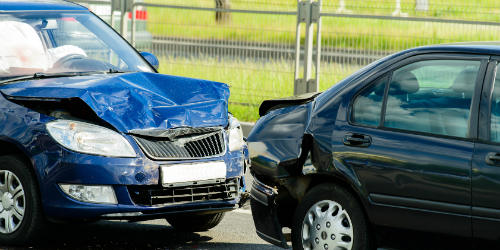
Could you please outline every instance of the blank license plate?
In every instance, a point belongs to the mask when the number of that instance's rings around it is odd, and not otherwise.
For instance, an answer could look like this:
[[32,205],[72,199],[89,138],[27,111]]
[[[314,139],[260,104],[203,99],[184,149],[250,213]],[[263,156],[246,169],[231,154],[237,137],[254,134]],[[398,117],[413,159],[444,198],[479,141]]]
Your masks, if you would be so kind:
[[183,164],[165,165],[161,167],[162,184],[171,184],[180,183],[201,181],[217,179],[226,179],[226,164],[222,161],[217,161],[215,162],[209,162],[190,164]]

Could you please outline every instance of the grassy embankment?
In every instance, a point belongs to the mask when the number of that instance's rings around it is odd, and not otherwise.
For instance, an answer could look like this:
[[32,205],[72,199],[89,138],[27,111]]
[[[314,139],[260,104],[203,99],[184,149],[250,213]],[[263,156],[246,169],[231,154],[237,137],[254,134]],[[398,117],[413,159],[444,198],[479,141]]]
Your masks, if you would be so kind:
[[[322,46],[326,52],[335,48],[347,51],[365,50],[384,55],[412,47],[433,44],[466,41],[477,41],[500,40],[500,28],[493,26],[412,22],[368,19],[336,18],[324,17],[322,24]],[[229,44],[240,45],[280,44],[289,46],[295,44],[295,16],[286,16],[232,13],[232,22],[225,24],[216,24],[213,12],[176,9],[163,9],[150,7],[148,29],[154,35],[180,39],[206,39],[214,41],[224,41]],[[231,87],[231,97],[230,102],[259,104],[262,100],[289,96],[293,94],[293,62],[274,57],[266,62],[259,62],[237,58],[210,58],[199,54],[191,58],[168,56],[160,58],[161,64],[160,72],[169,74],[206,79],[228,83]],[[402,9],[411,16],[422,16],[440,18],[489,21],[500,22],[500,3],[494,0],[483,1],[455,0],[433,0],[434,7],[428,13],[420,13],[412,11],[414,3],[403,0]],[[323,62],[321,70],[320,90],[325,90],[360,67]],[[347,0],[347,8],[357,13],[368,13],[380,15],[391,14],[394,1],[380,0],[363,1]],[[232,1],[232,9],[251,9],[295,11],[296,1],[291,0],[269,1]],[[231,104],[230,111],[243,121],[255,121],[258,117],[258,106],[248,106]],[[168,0],[160,3],[179,5],[213,7],[214,0],[190,0],[178,1]],[[324,2],[322,10],[332,12],[337,8],[338,1]]]
[[[235,103],[249,103],[258,104],[264,100],[278,98],[293,95],[293,74],[292,68],[294,66],[284,62],[274,62],[268,63],[261,67],[255,63],[246,61],[219,61],[212,59],[206,59],[201,61],[198,59],[179,59],[169,60],[169,58],[163,58],[160,68],[160,72],[183,76],[212,80],[229,84],[231,92],[230,102]],[[324,90],[331,86],[355,70],[350,67],[345,68],[337,64],[327,64],[324,68],[329,74],[322,75],[322,80],[320,85],[320,89]],[[258,118],[258,105],[250,106],[238,105],[230,104],[229,109],[237,118],[243,121],[256,121]]]

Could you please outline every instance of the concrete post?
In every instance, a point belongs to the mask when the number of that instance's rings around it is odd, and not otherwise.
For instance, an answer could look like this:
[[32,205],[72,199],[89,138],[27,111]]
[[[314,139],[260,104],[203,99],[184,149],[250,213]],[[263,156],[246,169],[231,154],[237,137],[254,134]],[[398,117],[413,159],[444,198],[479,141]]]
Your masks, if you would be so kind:
[[[320,10],[321,2],[309,0],[301,1],[299,0],[298,5],[297,25],[296,34],[296,49],[294,95],[297,95],[306,93],[319,91],[319,84],[318,80],[319,70],[320,48],[320,38],[321,28],[320,21],[321,23]],[[304,69],[303,73],[303,77],[299,77],[300,69],[301,56],[300,52],[301,50],[300,38],[301,24],[305,23],[306,30],[304,48],[304,52],[303,65]],[[316,78],[312,78],[313,53],[314,31],[313,25],[314,23],[318,24],[316,35],[317,44],[316,51],[317,55],[316,66]]]

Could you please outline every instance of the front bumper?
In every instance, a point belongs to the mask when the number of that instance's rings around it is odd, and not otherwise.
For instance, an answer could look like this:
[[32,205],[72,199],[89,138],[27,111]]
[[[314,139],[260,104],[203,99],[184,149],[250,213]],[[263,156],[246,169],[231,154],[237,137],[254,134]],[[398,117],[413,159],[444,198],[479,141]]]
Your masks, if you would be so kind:
[[[236,209],[240,200],[240,194],[246,190],[243,175],[245,164],[244,149],[228,152],[223,156],[203,160],[181,161],[154,161],[148,158],[137,148],[135,152],[140,152],[137,158],[116,158],[82,154],[70,151],[56,145],[33,157],[42,193],[44,210],[48,218],[62,219],[85,219],[94,220],[105,219],[139,221],[184,214],[190,215],[225,212]],[[205,162],[207,161],[224,161],[227,168],[226,183],[212,184],[222,186],[230,182],[231,193],[230,197],[216,197],[212,199],[197,199],[193,196],[192,200],[153,202],[151,192],[165,191],[168,189],[161,186],[160,169],[161,165],[192,162]],[[97,185],[111,185],[115,192],[118,204],[103,204],[80,202],[69,197],[59,188],[58,183]],[[212,188],[206,195],[212,195]],[[170,196],[163,192],[162,196]],[[225,190],[218,190],[219,194]],[[137,197],[136,195],[150,195]]]
[[277,190],[262,183],[255,178],[251,190],[251,207],[252,213],[257,235],[264,240],[274,245],[288,249],[289,247],[282,231],[282,227],[281,227],[277,217],[277,210],[275,202],[275,198],[277,194]]

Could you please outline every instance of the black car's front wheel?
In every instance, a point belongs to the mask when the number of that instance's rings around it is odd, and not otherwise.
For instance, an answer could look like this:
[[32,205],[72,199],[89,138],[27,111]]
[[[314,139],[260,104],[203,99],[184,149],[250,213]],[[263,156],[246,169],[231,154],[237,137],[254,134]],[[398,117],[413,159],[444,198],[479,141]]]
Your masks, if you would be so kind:
[[326,183],[317,186],[308,191],[298,206],[293,219],[292,230],[292,243],[294,249],[321,249],[364,250],[371,249],[370,237],[367,224],[362,210],[355,198],[348,191],[341,187],[330,183]]
[[39,236],[47,222],[43,212],[40,194],[35,175],[30,166],[22,156],[14,155],[0,156],[0,243],[12,245],[23,245],[33,243]]
[[171,217],[167,218],[168,223],[175,228],[180,230],[193,232],[204,231],[211,229],[218,225],[222,220],[224,218],[225,212],[210,214],[199,215],[195,215],[187,217],[181,216],[183,217]]

